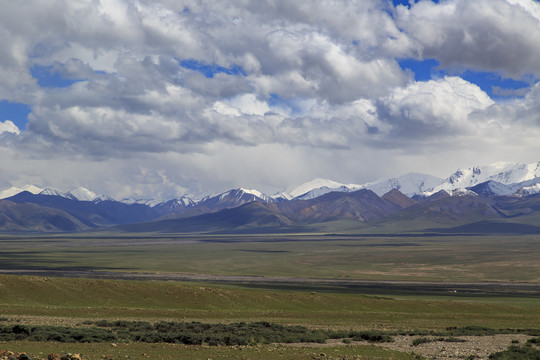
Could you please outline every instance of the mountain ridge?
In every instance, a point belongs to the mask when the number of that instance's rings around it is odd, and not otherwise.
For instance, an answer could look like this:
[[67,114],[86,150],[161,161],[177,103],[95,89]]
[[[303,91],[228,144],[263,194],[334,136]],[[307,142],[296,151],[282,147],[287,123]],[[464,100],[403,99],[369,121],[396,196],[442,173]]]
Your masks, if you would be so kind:
[[[50,188],[42,189],[37,186],[29,186],[28,190],[12,196],[6,199],[17,204],[32,204],[65,212],[89,229],[156,221],[190,219],[201,224],[209,217],[198,218],[203,215],[214,214],[254,203],[261,204],[258,208],[254,205],[248,208],[264,217],[242,225],[246,229],[271,226],[307,226],[311,224],[320,224],[323,229],[330,222],[349,221],[349,226],[364,227],[376,222],[385,227],[392,222],[406,229],[422,223],[438,226],[464,226],[466,221],[503,221],[514,216],[530,221],[540,209],[536,207],[534,197],[540,190],[540,177],[534,177],[540,173],[540,163],[528,164],[498,163],[484,167],[475,167],[457,171],[444,180],[425,174],[413,173],[363,185],[343,184],[327,179],[316,179],[297,188],[292,194],[301,194],[295,197],[287,193],[269,196],[259,191],[244,188],[232,189],[222,193],[207,196],[196,202],[186,197],[160,202],[145,200],[117,201],[79,186],[66,194]],[[227,225],[220,214],[215,216],[225,228],[232,226],[234,221]],[[47,210],[42,209],[37,212],[46,224]],[[80,226],[68,226],[65,231],[84,228]],[[441,183],[427,191],[424,189],[439,181]],[[244,210],[243,217],[254,218]],[[40,228],[36,225],[28,225],[30,230]],[[215,224],[206,223],[209,228],[216,228]]]
[[[345,184],[329,179],[317,178],[298,186],[290,192],[282,191],[272,195],[268,195],[260,191],[243,188],[231,189],[221,193],[205,196],[197,201],[186,196],[170,199],[160,200],[149,198],[124,198],[118,201],[128,204],[143,204],[152,207],[175,200],[179,202],[189,202],[183,208],[188,208],[192,205],[207,201],[218,196],[224,196],[233,191],[240,191],[253,196],[265,202],[278,201],[289,201],[295,199],[312,199],[330,192],[350,192],[362,189],[369,189],[381,196],[393,189],[397,189],[408,196],[429,196],[443,189],[451,194],[456,191],[464,191],[486,181],[495,181],[511,188],[506,188],[503,193],[499,191],[498,195],[508,195],[511,189],[513,194],[530,194],[540,192],[540,162],[528,164],[518,163],[501,163],[482,166],[476,166],[458,170],[445,179],[422,173],[409,173],[396,177],[360,184]],[[57,195],[82,201],[117,201],[105,195],[98,195],[89,189],[79,186],[66,193],[50,188],[43,189],[35,185],[27,185],[22,187],[13,187],[0,191],[0,199],[4,199],[26,190],[34,194],[51,195]]]

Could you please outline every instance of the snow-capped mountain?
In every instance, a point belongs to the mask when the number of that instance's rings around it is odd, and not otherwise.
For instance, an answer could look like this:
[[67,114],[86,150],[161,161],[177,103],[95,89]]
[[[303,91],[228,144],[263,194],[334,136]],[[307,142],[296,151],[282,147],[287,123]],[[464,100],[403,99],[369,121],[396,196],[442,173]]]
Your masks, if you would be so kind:
[[440,184],[444,180],[431,175],[416,173],[410,173],[395,178],[385,179],[360,185],[356,184],[344,184],[331,180],[317,178],[300,186],[291,192],[295,199],[300,199],[305,200],[315,198],[330,192],[350,192],[362,189],[367,189],[372,191],[381,196],[394,189],[396,189],[408,196],[412,196],[416,194],[420,194]]
[[164,202],[165,201],[148,198],[125,198],[120,200],[120,202],[130,205],[137,204],[149,206],[149,207],[153,207],[158,205]]
[[66,193],[62,193],[56,190],[48,188],[39,193],[41,195],[59,196],[70,199],[80,201],[102,201],[113,200],[105,195],[98,195],[92,191],[80,186],[73,189]]
[[81,186],[80,186],[65,194],[66,196],[67,197],[75,200],[84,201],[106,201],[113,200],[109,197],[104,195],[98,195],[92,191],[85,188]]
[[7,189],[0,191],[0,199],[4,199],[25,191],[27,191],[33,194],[38,194],[44,190],[44,189],[34,185],[25,185],[27,186],[19,187],[11,187]]
[[452,193],[453,190],[470,188],[474,186],[491,180],[501,184],[506,185],[521,183],[525,181],[540,177],[540,162],[529,164],[507,163],[501,162],[490,165],[470,167],[466,169],[459,169],[442,183],[423,193],[428,196],[442,190]]
[[187,197],[181,197],[181,198],[169,200],[170,201],[161,202],[157,204],[152,206],[153,209],[157,209],[162,210],[163,213],[175,213],[180,212],[195,205],[195,201]]
[[39,195],[58,196],[66,198],[70,198],[67,194],[59,192],[59,191],[49,188],[47,188],[42,191],[38,193]]
[[363,187],[374,192],[378,195],[381,196],[394,189],[396,189],[407,196],[411,196],[422,193],[440,184],[443,180],[443,179],[430,175],[418,173],[410,173],[397,177],[370,183],[364,184]]
[[540,178],[538,183],[534,185],[524,187],[519,189],[517,192],[518,195],[525,196],[535,194],[539,194],[540,192]]
[[288,201],[293,199],[295,197],[289,193],[285,191],[280,192],[276,193],[270,197],[276,202],[283,201]]
[[65,198],[81,201],[103,201],[110,200],[112,199],[104,195],[98,195],[91,191],[85,188],[80,186],[66,193],[61,192],[55,189],[49,188],[44,189],[40,187],[33,185],[27,185],[22,187],[12,187],[6,190],[0,191],[0,199],[4,199],[13,196],[22,192],[27,191],[35,195],[39,195],[58,196]]
[[[300,185],[290,192],[280,192],[270,196],[259,191],[242,188],[234,189],[221,193],[207,196],[198,201],[185,197],[174,199],[136,198],[127,198],[119,201],[128,205],[144,205],[150,208],[160,207],[159,212],[167,212],[176,213],[193,209],[201,212],[233,207],[256,201],[264,203],[314,199],[330,192],[350,192],[366,189],[370,190],[381,196],[395,189],[410,197],[417,195],[428,196],[443,190],[454,196],[468,194],[497,195],[519,195],[524,196],[540,192],[540,162],[529,164],[507,163],[497,163],[490,165],[472,167],[458,170],[447,178],[443,179],[430,175],[417,173],[409,173],[398,177],[381,180],[363,184],[346,184],[328,179],[318,178]],[[43,188],[33,185],[28,185],[21,187],[12,187],[0,192],[0,199],[4,199],[25,191],[41,195],[58,196],[72,200],[98,202],[114,200],[104,195],[99,195],[88,189],[80,186],[66,193],[50,188]]]
[[315,198],[323,195],[330,192],[348,192],[358,190],[364,187],[362,185],[352,184],[343,184],[332,180],[320,178],[317,178],[313,180],[303,184],[294,189],[290,194],[292,195],[294,199],[301,200],[306,200]]
[[272,202],[272,198],[265,194],[256,190],[252,190],[241,188],[237,189],[233,189],[220,194],[211,195],[205,197],[198,202],[197,205],[204,205],[206,206],[219,203],[225,203],[229,204],[242,205],[249,202],[256,201],[264,202],[265,203]]
[[527,180],[522,182],[509,184],[503,184],[493,180],[489,180],[485,182],[469,188],[472,191],[478,194],[487,195],[500,195],[507,196],[516,194],[517,195],[524,196],[534,194],[540,192],[540,178],[533,178],[535,179]]

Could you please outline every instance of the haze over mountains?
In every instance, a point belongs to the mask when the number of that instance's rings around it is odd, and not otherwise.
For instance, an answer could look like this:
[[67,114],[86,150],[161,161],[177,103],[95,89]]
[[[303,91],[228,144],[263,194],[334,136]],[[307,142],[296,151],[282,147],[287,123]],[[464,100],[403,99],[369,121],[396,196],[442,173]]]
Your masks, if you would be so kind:
[[0,194],[0,227],[1,231],[28,231],[43,232],[80,231],[115,226],[120,231],[202,232],[289,231],[348,231],[377,232],[428,231],[449,232],[456,231],[537,233],[540,205],[540,162],[531,164],[500,163],[458,170],[445,179],[423,174],[411,173],[398,177],[365,184],[343,184],[332,180],[316,179],[300,186],[289,193],[283,192],[270,196],[256,190],[234,189],[218,194],[207,196],[198,201],[184,197],[165,201],[150,199],[139,200],[129,199],[118,201],[80,187],[65,193],[33,186],[5,189]]

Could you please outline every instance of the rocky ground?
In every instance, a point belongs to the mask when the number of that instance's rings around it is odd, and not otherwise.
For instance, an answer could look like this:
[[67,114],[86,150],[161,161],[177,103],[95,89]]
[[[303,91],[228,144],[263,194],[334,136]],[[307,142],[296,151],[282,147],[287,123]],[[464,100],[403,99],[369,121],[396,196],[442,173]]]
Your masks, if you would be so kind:
[[[5,350],[0,350],[0,360],[33,360],[30,356],[25,353],[15,353],[11,351]],[[61,355],[52,353],[47,356],[47,360],[83,360],[80,354],[67,354]]]
[[523,345],[531,336],[524,335],[504,334],[489,336],[459,336],[460,339],[466,340],[466,342],[449,342],[435,341],[414,346],[413,341],[421,336],[394,336],[394,342],[381,344],[382,347],[404,352],[412,352],[421,355],[430,360],[464,359],[487,360],[490,354],[505,350],[512,345]]
[[[402,352],[417,354],[423,356],[427,360],[454,360],[458,359],[471,360],[488,360],[490,354],[505,350],[512,345],[523,345],[532,337],[527,335],[519,334],[498,334],[500,335],[482,336],[462,336],[456,337],[465,341],[461,342],[437,341],[437,337],[421,336],[393,336],[394,341],[389,343],[368,343],[370,344]],[[364,342],[353,342],[349,345],[340,340],[331,340],[323,344],[310,343],[294,344],[283,344],[283,345],[295,347],[296,346],[314,348],[322,348],[330,346],[353,346],[357,344],[364,344]],[[0,350],[0,360],[33,360],[29,356],[23,353],[14,353],[10,351]],[[45,358],[48,360],[85,360],[80,354],[66,354],[62,355],[54,354],[50,354]],[[413,344],[414,340],[421,338],[434,339],[436,341],[428,342],[417,345]],[[102,359],[109,359],[107,356]]]

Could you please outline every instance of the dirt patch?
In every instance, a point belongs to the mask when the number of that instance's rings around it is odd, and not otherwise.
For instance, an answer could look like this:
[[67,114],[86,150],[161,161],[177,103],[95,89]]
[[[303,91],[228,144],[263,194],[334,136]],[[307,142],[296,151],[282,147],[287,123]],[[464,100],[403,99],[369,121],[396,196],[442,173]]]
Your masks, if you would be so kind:
[[483,336],[461,336],[457,337],[467,342],[447,342],[437,341],[425,343],[415,346],[412,345],[413,341],[422,336],[394,336],[394,342],[381,344],[378,346],[398,351],[419,354],[431,360],[464,359],[487,360],[490,354],[505,350],[512,345],[523,345],[531,336],[520,334],[499,334],[501,335]]

